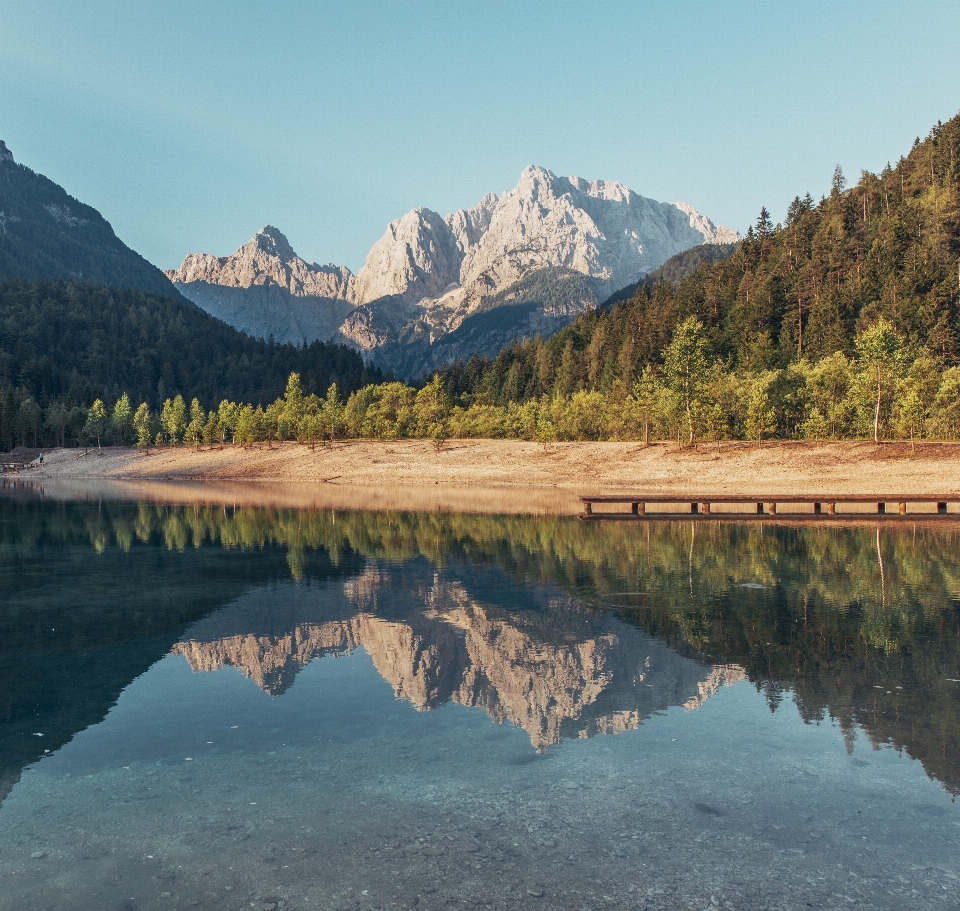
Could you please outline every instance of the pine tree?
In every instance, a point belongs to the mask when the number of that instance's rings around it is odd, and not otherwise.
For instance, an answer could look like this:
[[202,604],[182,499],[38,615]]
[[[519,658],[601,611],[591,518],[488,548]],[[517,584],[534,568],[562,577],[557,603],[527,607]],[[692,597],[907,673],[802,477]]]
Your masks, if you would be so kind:
[[188,442],[193,444],[198,450],[203,440],[204,429],[206,422],[206,415],[198,399],[194,398],[191,403],[190,410],[190,420],[186,430],[185,439]]
[[169,445],[178,445],[182,443],[187,424],[187,409],[182,395],[177,394],[173,400],[167,399],[163,405],[161,415],[161,424]]
[[322,425],[331,443],[344,432],[345,411],[336,382],[329,387],[321,408],[322,418]]
[[304,393],[299,374],[294,372],[289,376],[283,400],[283,405],[278,418],[278,436],[282,439],[291,439],[297,437],[299,423],[303,414],[304,406]]
[[128,445],[133,431],[133,415],[128,395],[125,391],[114,405],[111,417],[111,426],[114,442],[120,445]]

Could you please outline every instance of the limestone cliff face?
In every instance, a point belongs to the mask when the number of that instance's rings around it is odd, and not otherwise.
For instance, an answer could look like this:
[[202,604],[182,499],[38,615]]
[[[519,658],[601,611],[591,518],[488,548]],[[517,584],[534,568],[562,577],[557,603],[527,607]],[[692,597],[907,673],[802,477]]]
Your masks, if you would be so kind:
[[298,344],[331,338],[355,305],[356,279],[346,267],[310,265],[296,255],[281,232],[268,224],[231,256],[221,257],[204,254],[189,254],[178,269],[165,273],[182,294],[206,311],[250,335]]
[[455,283],[475,297],[501,290],[536,270],[551,267],[573,270],[594,279],[606,294],[632,283],[676,253],[702,243],[727,243],[739,239],[737,232],[714,224],[686,203],[668,204],[641,197],[622,184],[608,181],[588,181],[576,176],[560,177],[539,166],[525,168],[516,187],[499,197],[489,194],[475,206],[449,215],[444,219],[427,209],[417,208],[391,224],[372,250],[358,277],[359,303],[368,303],[381,297],[394,296],[410,301],[441,297]]
[[436,213],[424,208],[417,208],[390,224],[385,234],[372,248],[363,267],[357,275],[358,295],[360,302],[367,303],[381,298],[395,296],[407,302],[440,297],[450,285],[459,282],[461,255],[455,236],[449,225]]
[[[484,709],[495,723],[510,722],[524,728],[537,751],[571,737],[585,737],[634,729],[649,715],[675,705],[698,707],[723,684],[730,685],[744,673],[734,666],[711,670],[678,655],[640,631],[608,616],[587,612],[568,596],[555,595],[548,608],[557,618],[576,619],[580,635],[549,641],[527,629],[525,616],[496,613],[473,598],[461,583],[438,578],[401,581],[375,568],[335,590],[332,586],[319,593],[292,586],[248,595],[194,627],[174,648],[197,672],[235,666],[267,692],[279,696],[292,684],[297,671],[314,658],[348,652],[361,645],[397,696],[424,712],[451,701]],[[378,616],[380,597],[403,616]]]
[[496,194],[488,193],[476,206],[459,210],[455,213],[448,215],[445,220],[453,233],[461,258],[470,250],[476,247],[489,228],[498,200]]
[[168,278],[176,282],[187,283],[202,281],[227,287],[248,288],[259,286],[274,285],[284,289],[294,296],[336,298],[353,301],[355,278],[347,268],[327,265],[308,264],[293,251],[286,237],[274,227],[267,225],[231,256],[217,257],[206,254],[188,254],[179,269],[167,271]]
[[488,228],[465,251],[459,283],[493,292],[515,282],[537,268],[556,267],[572,269],[599,281],[607,294],[633,282],[675,254],[698,244],[725,242],[739,235],[729,229],[714,227],[711,221],[686,204],[672,205],[641,197],[619,182],[587,181],[579,177],[558,177],[542,167],[530,166],[524,170],[516,187],[502,195],[490,212]]

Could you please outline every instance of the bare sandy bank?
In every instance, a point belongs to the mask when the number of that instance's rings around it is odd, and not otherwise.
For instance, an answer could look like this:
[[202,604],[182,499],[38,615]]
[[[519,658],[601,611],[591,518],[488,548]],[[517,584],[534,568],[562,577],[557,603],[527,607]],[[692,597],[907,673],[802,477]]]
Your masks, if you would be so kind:
[[556,443],[547,448],[523,441],[451,441],[438,452],[431,443],[415,441],[385,442],[349,441],[315,449],[290,443],[246,450],[231,446],[210,449],[160,448],[141,453],[134,449],[110,447],[99,451],[57,450],[45,453],[45,465],[19,475],[18,480],[77,495],[96,496],[132,485],[145,494],[165,499],[172,488],[180,498],[348,508],[394,508],[565,513],[576,512],[579,494],[610,492],[718,494],[960,494],[960,444],[919,444],[914,453],[908,444],[774,442],[762,446],[736,443],[679,450],[675,444],[601,443]]

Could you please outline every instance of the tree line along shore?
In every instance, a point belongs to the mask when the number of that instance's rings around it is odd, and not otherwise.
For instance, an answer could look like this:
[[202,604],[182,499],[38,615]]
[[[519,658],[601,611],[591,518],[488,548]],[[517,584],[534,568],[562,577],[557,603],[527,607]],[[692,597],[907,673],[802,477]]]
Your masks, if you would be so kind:
[[548,443],[558,441],[677,441],[682,445],[729,440],[797,439],[815,441],[857,439],[956,440],[960,435],[960,366],[943,368],[927,351],[911,352],[902,337],[882,318],[858,334],[852,359],[840,351],[813,364],[803,359],[778,370],[735,370],[712,356],[704,326],[692,316],[677,327],[659,366],[648,365],[630,388],[620,386],[607,392],[586,390],[497,405],[486,395],[454,397],[439,373],[419,389],[399,381],[365,385],[344,399],[334,383],[323,397],[305,393],[299,374],[290,374],[284,394],[266,407],[224,400],[209,410],[196,397],[189,403],[179,394],[154,411],[145,402],[134,408],[126,392],[109,405],[98,398],[88,409],[55,401],[43,409],[31,397],[10,408],[10,394],[4,402],[2,428],[7,445],[78,445],[197,446],[231,443],[245,446],[276,441],[296,441],[313,446],[340,439],[430,439],[439,447],[450,438],[515,439]]

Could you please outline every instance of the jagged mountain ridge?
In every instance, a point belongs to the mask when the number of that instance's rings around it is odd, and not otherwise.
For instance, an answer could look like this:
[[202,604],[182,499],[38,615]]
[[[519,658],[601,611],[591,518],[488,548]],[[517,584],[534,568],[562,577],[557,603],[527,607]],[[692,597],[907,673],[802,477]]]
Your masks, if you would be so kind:
[[348,268],[308,264],[294,253],[285,236],[268,224],[232,255],[224,257],[201,254],[189,254],[179,268],[165,273],[176,288],[204,310],[247,334],[296,344],[332,338],[345,318],[355,308],[356,280]]
[[[471,318],[522,297],[525,311],[506,320],[512,338],[556,330],[619,288],[634,282],[675,254],[699,244],[729,243],[740,239],[736,231],[720,227],[685,203],[669,204],[641,197],[621,183],[557,176],[542,167],[526,167],[516,187],[498,197],[490,192],[475,206],[442,217],[427,208],[415,208],[390,224],[355,277],[343,267],[308,265],[296,255],[280,232],[268,226],[230,257],[190,254],[179,269],[167,273],[181,292],[203,308],[247,332],[295,342],[312,339],[305,331],[328,331],[341,312],[345,314],[335,329],[337,339],[352,345],[381,366],[409,376],[470,353],[495,354],[508,340],[501,331],[488,336],[475,320],[459,338],[453,334]],[[549,305],[531,299],[521,284],[533,274],[550,275],[554,288],[565,285],[567,291]]]

